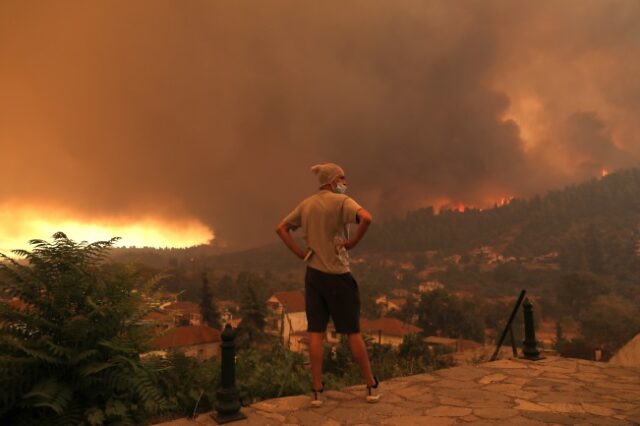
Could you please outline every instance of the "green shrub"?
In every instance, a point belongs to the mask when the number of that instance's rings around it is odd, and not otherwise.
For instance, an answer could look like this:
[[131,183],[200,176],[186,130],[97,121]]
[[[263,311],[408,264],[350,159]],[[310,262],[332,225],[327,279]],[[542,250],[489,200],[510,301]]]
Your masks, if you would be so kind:
[[307,393],[310,388],[310,375],[304,364],[304,355],[287,350],[279,341],[264,349],[251,348],[238,352],[236,369],[238,386],[243,391],[245,402],[279,397]]
[[52,243],[41,240],[31,240],[32,251],[17,250],[13,253],[27,261],[23,263],[2,255],[0,265],[0,288],[6,297],[16,297],[25,305],[21,308],[9,303],[0,303],[0,424],[69,424],[100,425],[105,423],[138,424],[148,417],[168,408],[168,402],[158,390],[158,377],[154,370],[140,361],[142,330],[136,325],[145,312],[141,308],[140,297],[145,288],[135,289],[131,273],[127,268],[107,263],[104,258],[116,239],[89,244],[73,242],[62,233],[55,233]]
[[220,384],[220,360],[215,358],[203,361],[190,357],[178,352],[170,352],[166,360],[155,358],[147,359],[148,363],[166,364],[168,368],[162,369],[159,374],[159,386],[171,404],[172,408],[169,414],[173,417],[193,416],[205,412],[213,410],[215,402],[215,394]]

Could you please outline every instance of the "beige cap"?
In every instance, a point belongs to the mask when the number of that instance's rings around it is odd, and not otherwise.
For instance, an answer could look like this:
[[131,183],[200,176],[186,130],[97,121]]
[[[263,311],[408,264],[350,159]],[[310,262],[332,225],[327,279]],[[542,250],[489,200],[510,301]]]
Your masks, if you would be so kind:
[[335,178],[345,174],[342,168],[336,164],[332,163],[325,163],[312,166],[311,171],[317,175],[319,181],[319,185],[322,186],[331,183]]

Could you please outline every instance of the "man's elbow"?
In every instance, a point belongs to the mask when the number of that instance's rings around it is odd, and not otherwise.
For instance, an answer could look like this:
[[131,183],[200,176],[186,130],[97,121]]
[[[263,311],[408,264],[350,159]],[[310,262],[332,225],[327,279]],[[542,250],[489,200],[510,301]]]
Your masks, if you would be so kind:
[[369,224],[371,223],[373,219],[371,214],[367,211],[363,209],[363,210],[360,211],[358,215],[359,223],[364,223]]
[[275,231],[277,234],[282,236],[288,232],[288,228],[286,224],[287,223],[281,223],[276,227]]

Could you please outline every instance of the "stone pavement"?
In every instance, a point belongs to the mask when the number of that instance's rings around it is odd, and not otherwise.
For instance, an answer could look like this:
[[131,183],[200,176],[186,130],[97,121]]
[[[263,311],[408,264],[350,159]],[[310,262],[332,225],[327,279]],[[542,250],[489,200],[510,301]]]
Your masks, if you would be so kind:
[[[566,358],[550,357],[536,362],[517,359],[503,360],[471,366],[464,366],[441,370],[432,373],[393,379],[381,383],[382,397],[380,402],[371,405],[364,401],[364,385],[325,392],[326,400],[321,408],[310,407],[310,396],[296,396],[263,401],[242,409],[249,419],[232,423],[238,426],[287,425],[362,425],[508,425],[640,425],[640,368],[624,368],[602,363]],[[208,415],[202,415],[194,420],[182,419],[162,424],[162,426],[184,426],[217,425]]]

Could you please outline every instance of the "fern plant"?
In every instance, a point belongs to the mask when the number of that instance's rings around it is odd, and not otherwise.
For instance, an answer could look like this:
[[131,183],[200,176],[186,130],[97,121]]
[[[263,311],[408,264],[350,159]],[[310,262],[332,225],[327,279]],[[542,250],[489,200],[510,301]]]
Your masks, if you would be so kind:
[[111,264],[105,260],[109,250],[117,240],[77,243],[60,232],[53,235],[53,241],[30,240],[31,250],[15,250],[14,254],[24,260],[16,260],[0,254],[0,297],[6,300],[0,304],[0,424],[94,425],[109,424],[137,424],[167,408],[167,401],[159,390],[156,371],[140,361],[143,330],[137,325],[141,316],[146,314],[140,299],[145,289],[135,288],[131,273],[126,267]]

